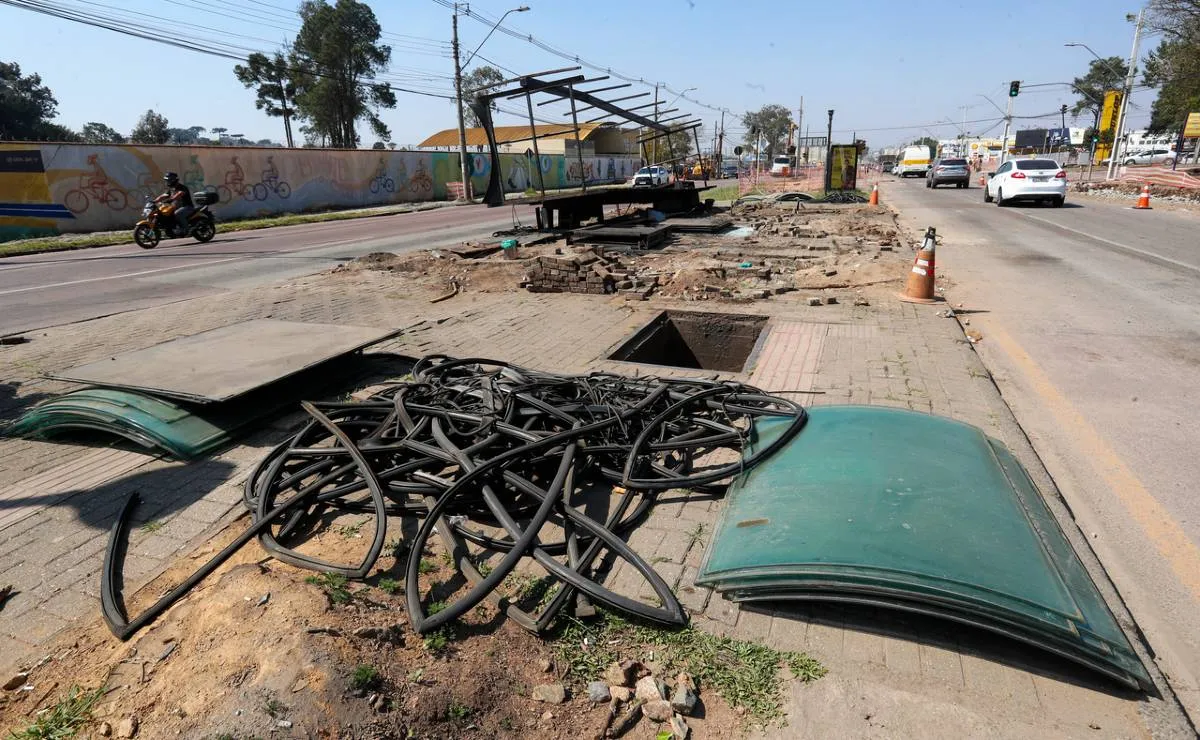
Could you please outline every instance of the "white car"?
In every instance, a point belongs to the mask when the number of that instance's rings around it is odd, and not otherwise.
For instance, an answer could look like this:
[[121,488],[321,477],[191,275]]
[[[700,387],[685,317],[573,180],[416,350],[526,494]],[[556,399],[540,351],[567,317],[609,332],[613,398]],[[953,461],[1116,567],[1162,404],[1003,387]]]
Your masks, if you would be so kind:
[[1146,150],[1129,154],[1124,157],[1123,164],[1127,165],[1136,164],[1140,165],[1145,164],[1164,164],[1168,166],[1174,164],[1175,158],[1174,153],[1168,149],[1160,148]]
[[785,177],[790,175],[792,170],[791,158],[786,155],[780,155],[773,158],[770,173],[771,176],[780,177]]
[[633,179],[633,188],[642,188],[661,187],[670,184],[671,178],[670,170],[666,167],[654,165],[654,166],[644,167],[638,170]]
[[995,201],[1000,207],[1018,200],[1027,200],[1048,202],[1059,208],[1065,203],[1067,190],[1067,178],[1065,170],[1053,159],[1035,159],[1007,160],[990,176],[984,189],[984,202],[989,203]]

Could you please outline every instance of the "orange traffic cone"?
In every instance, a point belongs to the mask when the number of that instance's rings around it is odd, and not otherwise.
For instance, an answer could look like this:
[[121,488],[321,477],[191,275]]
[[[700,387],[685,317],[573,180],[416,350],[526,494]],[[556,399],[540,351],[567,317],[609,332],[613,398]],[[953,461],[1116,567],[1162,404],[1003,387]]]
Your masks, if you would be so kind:
[[1149,188],[1148,184],[1144,184],[1142,188],[1138,202],[1133,208],[1141,210],[1146,210],[1151,209]]
[[929,227],[925,235],[923,244],[917,254],[909,275],[904,293],[899,295],[900,300],[907,302],[920,303],[933,303],[937,300],[934,296],[935,288],[935,253],[936,233],[934,227]]
[[878,184],[874,185],[870,195],[869,202],[870,205],[878,205],[879,203]]

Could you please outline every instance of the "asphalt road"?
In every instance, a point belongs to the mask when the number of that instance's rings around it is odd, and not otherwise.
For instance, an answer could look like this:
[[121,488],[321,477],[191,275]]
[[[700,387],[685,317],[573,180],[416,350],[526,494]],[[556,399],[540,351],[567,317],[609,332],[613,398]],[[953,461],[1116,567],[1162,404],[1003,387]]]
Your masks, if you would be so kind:
[[0,336],[168,303],[189,298],[268,283],[323,270],[375,250],[396,252],[457,244],[465,240],[489,236],[494,231],[512,227],[514,217],[524,224],[534,224],[533,210],[527,206],[490,208],[482,206],[460,206],[403,214],[221,234],[207,245],[183,239],[164,241],[154,251],[126,245],[0,259]]
[[943,239],[936,256],[952,304],[964,303],[970,325],[984,336],[976,347],[1154,649],[1163,668],[1195,718],[1200,711],[1200,495],[1200,214],[1162,209],[1135,211],[1125,205],[1069,194],[1066,208],[984,205],[981,188],[926,190],[921,180],[902,181],[887,177],[881,184],[882,198],[900,209],[902,221],[919,229],[934,225]]

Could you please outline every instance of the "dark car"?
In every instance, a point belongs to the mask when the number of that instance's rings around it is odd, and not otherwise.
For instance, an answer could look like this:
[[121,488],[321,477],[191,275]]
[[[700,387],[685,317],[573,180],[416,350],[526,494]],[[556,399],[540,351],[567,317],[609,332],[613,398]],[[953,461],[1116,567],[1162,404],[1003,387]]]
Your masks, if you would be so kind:
[[970,179],[970,169],[966,158],[943,158],[935,161],[926,174],[926,187],[933,188],[943,184],[953,184],[959,188],[968,188]]
[[729,178],[736,179],[739,174],[739,167],[735,164],[726,164],[721,167],[720,174],[721,178]]

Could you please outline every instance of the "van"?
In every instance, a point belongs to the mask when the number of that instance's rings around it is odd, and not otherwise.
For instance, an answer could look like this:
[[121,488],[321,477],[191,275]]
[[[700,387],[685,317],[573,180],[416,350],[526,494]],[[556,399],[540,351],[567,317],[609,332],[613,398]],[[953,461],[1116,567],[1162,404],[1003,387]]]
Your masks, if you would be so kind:
[[931,165],[930,149],[926,146],[909,146],[904,149],[898,168],[899,177],[919,176],[924,177],[930,169]]
[[773,176],[779,176],[786,177],[790,175],[792,171],[791,157],[784,155],[780,155],[773,158],[770,173]]

